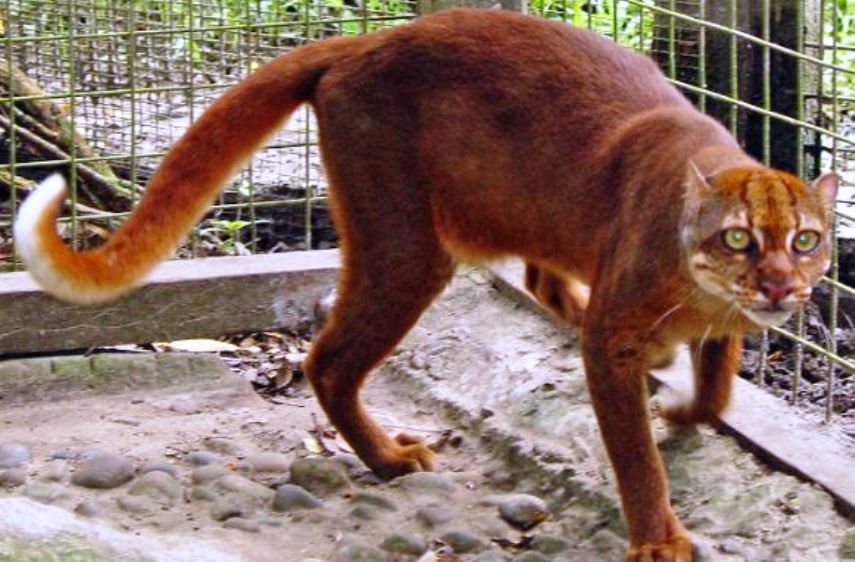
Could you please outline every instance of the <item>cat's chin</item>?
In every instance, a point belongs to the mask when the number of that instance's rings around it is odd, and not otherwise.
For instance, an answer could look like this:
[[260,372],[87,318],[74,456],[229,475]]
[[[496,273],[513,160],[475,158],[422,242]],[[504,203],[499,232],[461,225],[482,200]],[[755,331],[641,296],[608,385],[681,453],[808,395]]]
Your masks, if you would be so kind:
[[756,310],[742,309],[743,314],[752,322],[761,327],[774,326],[779,326],[785,323],[792,315],[794,311],[782,310]]

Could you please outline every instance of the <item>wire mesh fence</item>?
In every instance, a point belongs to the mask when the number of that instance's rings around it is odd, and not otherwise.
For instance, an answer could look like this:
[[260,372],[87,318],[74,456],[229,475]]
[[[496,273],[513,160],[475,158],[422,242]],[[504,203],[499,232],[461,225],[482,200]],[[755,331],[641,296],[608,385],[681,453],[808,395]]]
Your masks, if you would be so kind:
[[[160,157],[210,101],[262,63],[285,50],[326,37],[370,32],[405,23],[417,14],[416,0],[130,0],[116,3],[108,0],[0,0],[0,269],[17,270],[10,229],[19,202],[34,183],[57,169],[65,172],[72,184],[71,202],[60,221],[66,238],[80,248],[99,243],[133,206]],[[656,58],[670,80],[706,111],[721,119],[755,157],[809,179],[825,169],[836,169],[845,179],[837,214],[834,263],[815,305],[785,329],[765,334],[746,351],[746,373],[760,384],[773,382],[793,400],[821,398],[827,419],[834,412],[855,417],[855,369],[852,316],[855,312],[855,252],[847,241],[855,236],[855,150],[849,111],[855,101],[855,18],[841,9],[842,0],[532,0],[528,10],[538,15],[589,28]],[[178,254],[185,257],[331,247],[337,242],[325,206],[325,188],[312,114],[302,109],[235,179]],[[774,375],[787,363],[786,380]]]

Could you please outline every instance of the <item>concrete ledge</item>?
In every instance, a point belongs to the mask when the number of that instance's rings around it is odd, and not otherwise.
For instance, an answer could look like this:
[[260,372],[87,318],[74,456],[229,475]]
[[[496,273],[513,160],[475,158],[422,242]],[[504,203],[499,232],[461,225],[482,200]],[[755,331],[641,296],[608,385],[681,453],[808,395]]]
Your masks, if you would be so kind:
[[0,361],[0,396],[5,406],[41,401],[48,402],[88,396],[121,394],[126,392],[149,391],[168,389],[172,392],[191,392],[207,389],[249,388],[249,384],[236,375],[215,355],[183,353],[144,353],[138,354],[100,353],[89,356],[67,356],[45,357]]
[[339,266],[338,251],[330,250],[238,257],[227,257],[167,262],[156,269],[145,285],[115,303],[95,306],[71,305],[57,301],[42,291],[25,272],[0,274],[0,353],[27,353],[87,348],[95,346],[217,336],[224,334],[283,328],[297,328],[312,321],[314,304],[334,286]]
[[[731,406],[717,422],[717,428],[724,433],[733,435],[743,447],[751,451],[774,468],[822,486],[835,499],[838,510],[851,519],[855,519],[855,459],[850,448],[835,436],[829,428],[798,415],[788,404],[748,382],[736,378]],[[523,282],[523,266],[521,262],[510,262],[491,268],[495,285],[500,291],[527,307],[540,308],[536,301],[525,289]],[[671,367],[649,373],[652,379],[687,400],[694,392],[691,376],[691,361],[686,352],[682,352]]]

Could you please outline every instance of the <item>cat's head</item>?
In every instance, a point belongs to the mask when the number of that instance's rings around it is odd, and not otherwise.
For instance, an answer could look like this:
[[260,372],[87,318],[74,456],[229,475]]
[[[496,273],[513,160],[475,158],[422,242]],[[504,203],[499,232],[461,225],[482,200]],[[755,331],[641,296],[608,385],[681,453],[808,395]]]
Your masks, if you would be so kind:
[[830,231],[838,182],[834,173],[824,174],[810,186],[790,174],[757,166],[736,167],[706,177],[691,161],[687,174],[685,212],[681,237],[689,272],[701,290],[736,306],[743,315],[758,326],[779,325],[809,299],[812,290],[829,266],[831,258]]

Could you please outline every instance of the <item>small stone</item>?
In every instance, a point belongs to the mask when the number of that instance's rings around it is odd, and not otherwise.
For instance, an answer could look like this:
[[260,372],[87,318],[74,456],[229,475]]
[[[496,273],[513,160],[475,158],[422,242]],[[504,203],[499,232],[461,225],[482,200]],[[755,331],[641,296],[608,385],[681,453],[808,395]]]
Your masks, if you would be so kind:
[[260,473],[284,473],[288,472],[290,463],[288,458],[285,454],[270,452],[258,453],[249,456],[243,461],[243,466],[253,472]]
[[273,500],[273,511],[288,512],[301,509],[314,509],[322,506],[322,501],[312,494],[299,486],[291,484],[284,484],[277,489]]
[[220,437],[207,437],[203,439],[203,446],[209,451],[222,454],[223,455],[237,457],[242,457],[246,455],[245,449],[231,439]]
[[30,446],[19,443],[7,443],[0,445],[0,469],[16,468],[30,463],[32,458]]
[[360,504],[378,508],[387,511],[398,511],[398,506],[394,501],[386,497],[375,494],[363,492],[358,492],[353,495],[351,499],[351,503]]
[[140,470],[140,474],[144,474],[157,471],[166,473],[174,478],[178,478],[178,471],[176,467],[167,461],[149,461]]
[[238,494],[249,499],[265,502],[273,498],[276,492],[272,489],[237,474],[227,474],[216,481],[214,485],[217,489]]
[[490,550],[481,553],[471,560],[474,562],[507,562],[511,560],[511,556],[510,555],[498,550]]
[[435,505],[430,505],[418,509],[416,513],[416,519],[426,527],[431,528],[439,527],[456,519],[458,514],[451,509],[443,506]]
[[350,514],[351,517],[364,521],[368,521],[376,519],[380,516],[379,510],[371,506],[365,505],[359,505],[351,511]]
[[83,501],[77,505],[74,509],[74,513],[86,517],[94,517],[99,516],[102,510],[99,505],[92,501]]
[[195,451],[187,454],[185,458],[192,466],[202,466],[216,464],[223,464],[223,459],[218,455],[208,451]]
[[190,499],[194,501],[212,501],[217,500],[218,496],[215,492],[204,486],[197,486],[192,487],[190,494]]
[[145,496],[162,504],[173,505],[182,497],[182,488],[180,483],[174,478],[165,472],[159,471],[153,471],[145,474],[133,483],[127,493],[132,496]]
[[742,549],[737,541],[733,539],[729,538],[724,538],[718,545],[719,550],[723,553],[728,554],[740,554],[742,551]]
[[361,460],[356,455],[348,453],[338,453],[330,457],[330,461],[338,463],[344,468],[348,475],[353,477],[361,474],[367,471],[367,468]]
[[11,469],[0,471],[0,487],[5,488],[12,488],[21,486],[26,484],[27,472],[23,469],[14,468],[16,469]]
[[428,548],[427,544],[420,538],[414,535],[399,532],[395,532],[387,536],[383,541],[381,545],[382,549],[390,552],[407,555],[418,556],[425,552]]
[[121,496],[116,499],[117,506],[124,511],[135,514],[144,515],[153,513],[156,509],[156,505],[152,502],[142,497],[130,496]]
[[101,489],[109,489],[118,487],[130,481],[134,476],[134,469],[132,460],[121,455],[106,454],[86,461],[73,473],[71,480],[73,484],[83,487]]
[[544,534],[534,537],[530,545],[531,549],[547,556],[553,555],[566,550],[571,547],[570,541],[558,536]]
[[389,558],[384,551],[373,546],[361,543],[351,543],[336,549],[334,556],[334,562],[388,562]]
[[38,478],[40,481],[51,482],[60,482],[64,480],[68,473],[68,466],[63,461],[55,461],[46,465],[39,474]]
[[461,554],[479,551],[486,547],[486,543],[481,538],[474,534],[466,531],[455,530],[445,533],[440,537],[443,543],[451,547],[455,553]]
[[27,486],[24,491],[25,495],[37,501],[49,504],[65,497],[69,494],[64,486],[56,483],[50,483],[34,482]]
[[840,545],[838,552],[841,559],[846,560],[855,560],[855,529],[851,529],[845,535]]
[[245,532],[254,533],[260,532],[260,527],[259,522],[241,517],[233,517],[226,520],[223,524],[223,528],[237,529]]
[[290,481],[319,496],[326,496],[338,491],[351,488],[350,480],[340,464],[326,459],[299,459],[292,463],[290,469]]
[[499,512],[502,518],[511,525],[522,530],[528,530],[549,518],[549,511],[548,507],[544,501],[537,497],[525,494],[515,494],[504,498],[498,506]]
[[549,562],[549,558],[543,554],[539,552],[533,551],[528,551],[514,557],[512,562]]
[[450,478],[442,474],[431,472],[415,472],[395,479],[392,483],[393,486],[398,486],[402,489],[410,492],[432,494],[449,495],[454,492],[456,485]]
[[251,507],[244,502],[241,502],[239,498],[235,496],[230,496],[216,501],[209,511],[211,517],[216,521],[224,521],[231,518],[251,515]]
[[218,479],[230,473],[224,466],[217,464],[211,464],[198,467],[191,472],[191,481],[195,484],[204,484]]

